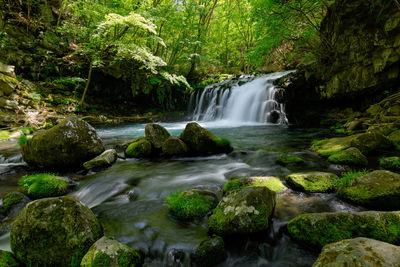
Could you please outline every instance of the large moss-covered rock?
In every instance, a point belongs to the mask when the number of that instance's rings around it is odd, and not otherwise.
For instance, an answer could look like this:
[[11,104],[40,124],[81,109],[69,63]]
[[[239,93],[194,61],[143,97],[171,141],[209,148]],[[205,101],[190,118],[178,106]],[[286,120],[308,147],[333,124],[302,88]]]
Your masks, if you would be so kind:
[[358,237],[365,237],[379,240],[390,243],[397,244],[400,242],[400,212],[387,212],[367,211],[365,212],[311,213],[298,216],[289,222],[287,227],[290,234],[294,239],[312,246],[320,248],[330,243],[336,242],[344,239],[348,239]]
[[327,139],[322,140],[313,142],[312,149],[317,152],[323,156],[327,156],[327,157],[331,155],[339,152],[351,147],[351,143],[353,139],[360,135],[351,135],[353,136],[342,137]]
[[335,174],[323,172],[308,172],[304,173],[296,173],[286,176],[285,181],[291,186],[295,189],[307,192],[325,192],[330,191],[335,189],[335,181],[339,178]]
[[269,218],[274,210],[276,199],[276,193],[270,190],[266,187],[250,187],[240,190],[232,191],[226,194],[214,210],[213,214],[209,219],[209,231],[218,235],[248,234],[266,230],[269,225]]
[[104,151],[102,154],[89,161],[85,162],[83,165],[84,168],[89,170],[90,169],[97,168],[106,167],[110,166],[115,163],[118,157],[117,153],[115,149],[111,149]]
[[193,257],[195,262],[196,262],[197,266],[204,267],[215,266],[222,262],[226,259],[227,255],[225,250],[225,246],[224,241],[221,237],[217,236],[203,240],[197,248]]
[[26,144],[22,146],[22,154],[24,161],[33,166],[42,168],[61,169],[65,169],[81,167],[83,163],[104,152],[104,146],[102,141],[97,134],[94,128],[82,120],[75,117],[71,117],[64,120],[54,127],[48,130],[44,130],[36,133],[33,138],[28,140]]
[[148,157],[152,155],[152,146],[150,142],[146,139],[141,139],[141,140],[130,144],[125,151],[125,155],[128,157],[139,158],[144,158]]
[[369,163],[368,162],[367,158],[362,154],[360,150],[354,147],[351,147],[345,150],[329,156],[328,161],[336,164],[357,165],[361,166],[365,166]]
[[11,248],[17,259],[28,266],[45,267],[58,266],[62,267],[73,266],[79,266],[82,258],[93,243],[103,236],[103,229],[91,210],[80,202],[70,197],[57,197],[44,199],[31,202],[25,207],[12,225],[10,236],[10,242]]
[[223,153],[230,153],[233,149],[229,141],[230,140],[218,138],[209,131],[205,129],[195,122],[192,122],[187,124],[183,132],[181,133],[180,138],[188,147],[190,153],[197,155],[201,155]]
[[0,250],[0,267],[19,267],[24,265],[20,264],[11,252]]
[[55,197],[59,196],[64,195],[68,192],[69,186],[69,180],[64,177],[60,177],[54,174],[44,173],[37,173],[39,174],[26,175],[21,178],[19,182],[20,185],[30,198],[35,199],[43,198],[48,197]]
[[400,171],[400,157],[382,157],[384,158],[380,158],[379,161],[380,167],[384,168],[385,169],[397,171]]
[[301,157],[297,156],[293,156],[285,154],[280,154],[277,159],[276,162],[281,165],[286,165],[299,163],[303,163],[304,161]]
[[186,145],[182,140],[177,137],[170,137],[163,143],[162,147],[162,151],[164,155],[169,156],[176,156],[183,155],[187,153],[188,149]]
[[134,267],[140,265],[140,255],[134,249],[127,246],[115,240],[106,237],[102,237],[91,246],[89,250],[83,258],[80,267]]
[[162,126],[157,124],[150,123],[145,126],[145,134],[148,141],[152,144],[153,148],[157,151],[161,151],[163,143],[167,140],[170,136],[169,132],[163,127]]
[[230,180],[224,185],[223,190],[226,192],[230,191],[237,190],[249,187],[266,187],[271,190],[276,192],[277,193],[281,192],[285,189],[287,189],[282,183],[280,179],[276,177],[268,176],[256,176],[254,177],[250,177],[234,179]]
[[400,145],[400,130],[399,130],[392,132],[387,138],[394,144]]
[[315,263],[314,262],[313,267],[327,267],[350,266],[400,266],[400,248],[391,244],[367,238],[359,237],[360,238],[349,239],[326,245],[323,249]]
[[351,180],[348,186],[339,188],[338,193],[339,197],[349,200],[356,203],[377,209],[392,210],[400,209],[400,174],[395,173],[383,170],[377,170],[355,179]]
[[366,132],[368,133],[361,134],[355,137],[351,140],[351,146],[354,147],[358,148],[362,153],[370,153],[374,152],[379,149],[386,148],[390,147],[391,144],[389,140],[387,140],[384,136],[377,132]]

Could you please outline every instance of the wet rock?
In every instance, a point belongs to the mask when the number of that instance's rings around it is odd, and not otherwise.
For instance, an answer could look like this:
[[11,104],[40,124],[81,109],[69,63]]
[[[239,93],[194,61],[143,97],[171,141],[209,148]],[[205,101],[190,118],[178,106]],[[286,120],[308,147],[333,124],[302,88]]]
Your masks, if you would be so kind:
[[285,178],[286,182],[295,189],[298,190],[308,192],[325,192],[330,191],[335,189],[335,181],[339,178],[335,174],[331,173],[321,172],[308,172],[304,173],[296,173],[289,175]]
[[304,161],[301,157],[297,156],[293,156],[285,154],[280,154],[277,159],[276,162],[281,165],[285,165],[283,166],[290,164],[303,163]]
[[223,197],[221,201],[214,210],[213,214],[209,219],[209,231],[218,235],[248,234],[267,230],[269,225],[269,218],[274,210],[276,198],[276,193],[265,187],[251,187],[229,192]]
[[82,120],[75,117],[71,117],[64,120],[54,127],[48,130],[44,130],[36,133],[26,144],[22,146],[22,153],[24,161],[33,166],[41,168],[60,169],[79,168],[85,162],[100,154],[104,151],[104,146],[102,141],[97,134],[94,128]]
[[349,239],[330,244],[325,246],[315,263],[314,262],[313,267],[325,267],[348,266],[400,266],[400,248],[396,246],[383,242],[371,239],[359,237],[359,238]]
[[183,266],[185,258],[185,253],[181,250],[180,250],[173,248],[168,251],[166,257],[166,266],[169,267],[178,267]]
[[139,192],[138,194],[137,190],[133,189],[129,191],[126,194],[129,200],[132,201],[136,200],[138,198]]
[[157,124],[150,123],[146,125],[145,130],[145,134],[148,141],[152,144],[153,148],[157,151],[161,151],[163,143],[167,140],[170,136],[169,132],[163,127],[162,126]]
[[143,158],[150,157],[152,154],[152,146],[150,142],[146,139],[142,139],[142,140],[132,143],[129,145],[125,152],[126,157],[131,158]]
[[83,166],[87,170],[95,168],[108,167],[115,163],[117,159],[118,156],[116,150],[112,149],[110,149],[103,152],[103,153],[91,160],[84,163]]
[[3,206],[4,212],[7,216],[9,218],[13,218],[17,216],[26,205],[26,204],[30,202],[30,199],[22,193],[20,192],[11,192],[7,194],[6,194],[3,199]]
[[226,183],[223,188],[224,192],[227,192],[235,190],[239,190],[244,188],[253,187],[266,187],[271,190],[277,193],[281,192],[286,189],[287,189],[282,183],[279,178],[270,176],[256,176],[254,177],[250,177],[234,179],[231,180]]
[[222,238],[218,236],[214,236],[203,241],[200,244],[197,248],[193,256],[195,263],[196,261],[197,266],[202,267],[215,266],[222,262],[226,259],[227,255],[225,250],[225,246],[224,242]]
[[345,150],[334,154],[330,156],[329,155],[328,161],[332,163],[339,164],[352,165],[365,166],[369,163],[368,162],[367,158],[362,154],[360,150],[354,147],[351,147]]
[[0,266],[3,267],[18,267],[23,266],[23,265],[19,263],[12,253],[7,251],[1,250],[0,251]]
[[391,145],[390,141],[388,140],[382,135],[376,132],[366,132],[368,133],[361,134],[355,137],[351,140],[351,146],[354,147],[358,148],[362,153],[364,153],[368,154],[374,152],[379,149],[386,148],[390,147]]
[[400,157],[386,157],[379,159],[380,168],[381,167],[385,169],[397,171],[400,171]]
[[115,267],[136,266],[140,266],[140,254],[133,249],[115,240],[106,237],[102,237],[91,246],[89,250],[83,258],[80,267],[95,267],[99,266],[106,267]]
[[377,170],[355,179],[351,180],[348,186],[342,187],[339,188],[338,193],[339,197],[353,202],[362,205],[382,210],[395,210],[400,209],[400,174],[395,173],[383,170]]
[[400,233],[398,230],[400,226],[400,211],[389,212],[365,211],[367,212],[344,212],[322,213],[313,213],[303,214],[295,218],[289,222],[287,227],[290,235],[296,240],[305,243],[314,247],[321,248],[330,243],[337,242],[341,240],[359,237],[366,237],[394,244],[400,243]]
[[11,228],[10,239],[11,248],[18,260],[25,263],[30,263],[31,266],[78,266],[82,258],[93,243],[103,236],[103,229],[91,210],[80,202],[70,197],[58,197],[56,198],[50,198],[34,201],[27,205],[16,219]]
[[274,110],[269,113],[268,121],[271,123],[278,123],[281,115],[281,112],[277,110]]
[[167,156],[176,156],[183,155],[187,153],[188,149],[185,143],[177,137],[170,137],[163,143],[162,148],[162,153]]

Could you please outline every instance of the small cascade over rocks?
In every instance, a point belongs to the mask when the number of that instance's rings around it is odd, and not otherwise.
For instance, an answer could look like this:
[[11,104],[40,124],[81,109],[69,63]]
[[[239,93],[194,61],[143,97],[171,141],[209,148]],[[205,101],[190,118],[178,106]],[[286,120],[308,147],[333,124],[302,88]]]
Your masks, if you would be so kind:
[[280,72],[257,76],[244,75],[210,85],[201,90],[198,90],[191,95],[189,106],[189,114],[192,114],[192,120],[199,121],[226,121],[234,123],[270,123],[289,124],[285,114],[284,97],[284,89],[273,86],[273,81],[293,71]]

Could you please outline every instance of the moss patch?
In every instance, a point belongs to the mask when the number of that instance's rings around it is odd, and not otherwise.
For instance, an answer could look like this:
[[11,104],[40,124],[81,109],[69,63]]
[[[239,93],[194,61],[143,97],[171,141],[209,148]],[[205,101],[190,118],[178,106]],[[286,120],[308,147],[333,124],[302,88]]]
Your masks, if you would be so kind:
[[224,185],[223,190],[225,192],[251,187],[266,187],[273,191],[277,192],[278,193],[282,191],[287,188],[282,184],[282,183],[279,178],[275,177],[247,177],[249,178],[244,178],[234,179],[229,181]]
[[336,180],[336,186],[337,188],[349,185],[351,181],[357,178],[365,175],[369,173],[369,172],[365,170],[363,171],[350,171],[343,173],[342,174],[340,178]]
[[278,164],[285,165],[296,163],[303,163],[304,161],[301,157],[297,156],[292,156],[285,154],[280,154],[277,159],[276,161]]
[[130,144],[126,150],[125,153],[127,157],[132,157],[137,158],[148,157],[151,155],[152,151],[152,146],[150,142],[146,139],[142,139],[142,140]]
[[17,192],[12,192],[7,194],[6,194],[4,198],[3,199],[3,207],[5,212],[8,213],[8,212],[13,206],[21,201],[25,196],[23,193]]
[[351,143],[353,139],[360,135],[353,135],[351,136],[343,137],[327,139],[316,141],[314,140],[312,144],[312,150],[316,151],[317,152],[323,156],[329,157],[331,155],[339,152],[351,147]]
[[345,150],[334,154],[330,156],[329,155],[328,161],[337,164],[356,165],[361,166],[365,166],[369,163],[368,162],[367,158],[363,155],[359,149],[352,147],[349,148]]
[[0,140],[6,140],[10,138],[10,133],[9,131],[1,130],[0,131]]
[[54,174],[44,173],[37,173],[39,174],[27,175],[23,176],[19,182],[19,185],[22,187],[29,197],[36,199],[41,198],[59,196],[63,195],[67,193],[68,185],[67,181],[65,179]]
[[385,169],[394,170],[399,171],[400,169],[400,157],[383,157],[379,159],[379,163],[380,167],[384,168]]
[[195,191],[189,190],[190,191],[177,192],[172,194],[166,198],[167,204],[170,210],[173,214],[179,218],[183,219],[187,219],[200,218],[206,215],[215,205],[215,199],[202,195]]
[[21,266],[18,261],[17,261],[12,253],[7,251],[0,250],[0,267],[17,267]]
[[335,181],[339,178],[335,174],[322,172],[309,172],[305,173],[295,173],[287,176],[285,179],[288,184],[297,190],[308,192],[325,192],[330,191],[335,189]]

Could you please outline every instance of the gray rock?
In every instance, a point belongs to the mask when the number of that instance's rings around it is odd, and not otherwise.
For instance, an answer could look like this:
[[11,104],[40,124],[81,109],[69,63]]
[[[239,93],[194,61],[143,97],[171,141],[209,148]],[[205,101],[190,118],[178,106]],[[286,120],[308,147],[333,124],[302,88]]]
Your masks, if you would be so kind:
[[118,156],[116,150],[112,149],[111,149],[104,151],[102,154],[89,161],[88,161],[83,164],[84,168],[89,170],[89,169],[105,167],[109,167],[110,166],[116,162]]

